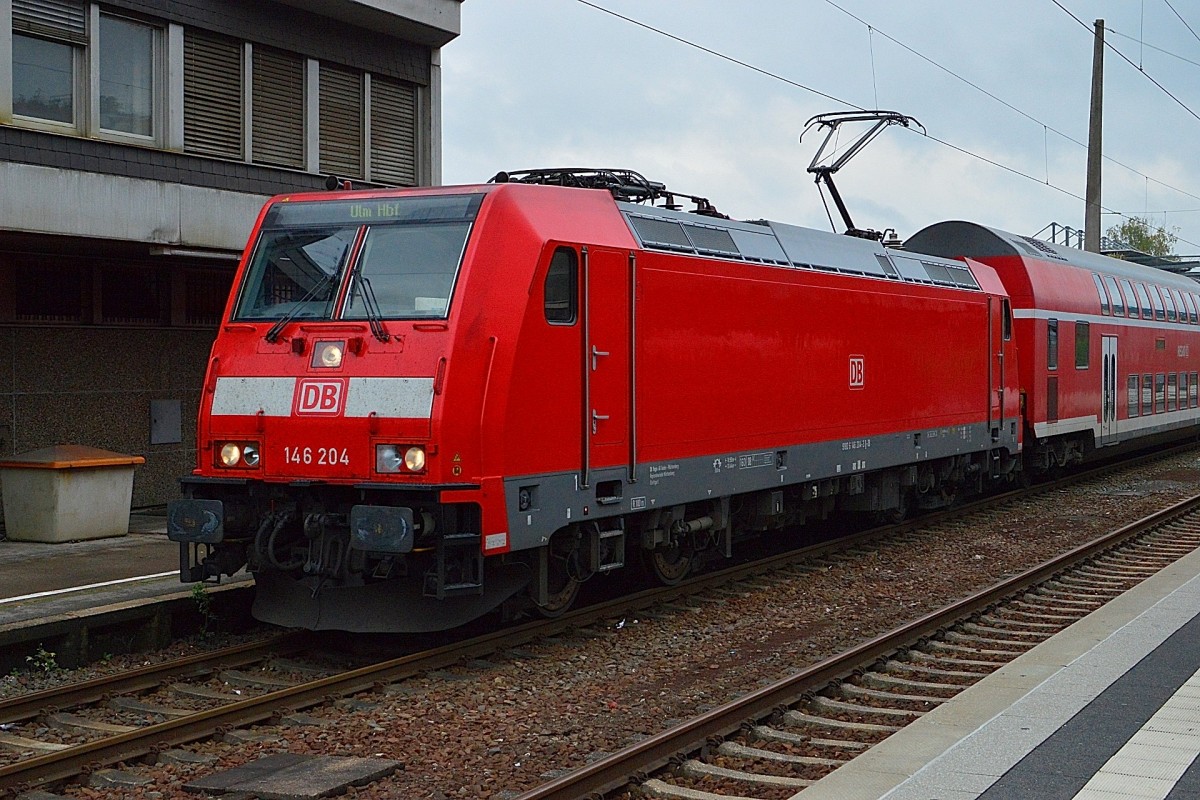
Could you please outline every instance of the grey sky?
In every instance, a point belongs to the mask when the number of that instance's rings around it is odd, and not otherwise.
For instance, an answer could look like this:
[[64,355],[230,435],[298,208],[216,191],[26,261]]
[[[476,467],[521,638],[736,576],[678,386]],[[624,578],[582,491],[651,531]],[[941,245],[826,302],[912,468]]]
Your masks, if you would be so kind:
[[[890,128],[836,178],[859,227],[895,228],[903,237],[938,219],[965,218],[1032,236],[1051,222],[1082,228],[1085,169],[1087,133],[1094,19],[1105,18],[1109,41],[1134,63],[1109,50],[1106,55],[1103,206],[1179,228],[1178,253],[1200,253],[1200,117],[1200,3],[1195,0],[1058,0],[1083,26],[1051,0],[587,0],[467,0],[462,7],[462,35],[443,50],[445,183],[481,182],[501,169],[576,165],[632,168],[679,191],[706,196],[723,212],[739,218],[766,218],[829,229],[824,207],[806,168],[820,141],[815,133],[796,141],[810,115],[851,108],[796,86],[801,84],[858,106],[895,110],[918,118],[930,135]],[[594,4],[787,79],[769,77],[595,9]],[[1106,213],[1104,228],[1121,219]]]

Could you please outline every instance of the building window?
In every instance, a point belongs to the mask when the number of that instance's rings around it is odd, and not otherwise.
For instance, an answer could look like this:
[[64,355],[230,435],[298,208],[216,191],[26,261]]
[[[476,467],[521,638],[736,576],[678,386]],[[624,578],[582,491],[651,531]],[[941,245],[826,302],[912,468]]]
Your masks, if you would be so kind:
[[60,323],[78,323],[82,322],[85,296],[90,296],[91,269],[74,262],[64,262],[49,268],[31,263],[18,263],[14,278],[15,314],[17,322]]
[[148,137],[154,136],[154,98],[155,94],[156,32],[155,27],[102,13],[100,20],[98,43],[99,51],[99,126],[102,130]]
[[372,74],[371,79],[370,132],[370,181],[407,186],[416,185],[417,139],[417,90],[412,84]]
[[363,77],[361,73],[322,64],[320,68],[319,107],[319,154],[321,171],[343,177],[363,178]]
[[77,48],[61,42],[13,34],[13,111],[16,116],[76,126],[76,66]]
[[188,28],[184,34],[184,147],[187,152],[241,160],[244,156],[242,99],[243,91],[243,47],[239,42]]
[[252,120],[253,162],[301,169],[305,166],[304,137],[305,96],[304,85],[304,60],[297,55],[255,46],[253,53]]

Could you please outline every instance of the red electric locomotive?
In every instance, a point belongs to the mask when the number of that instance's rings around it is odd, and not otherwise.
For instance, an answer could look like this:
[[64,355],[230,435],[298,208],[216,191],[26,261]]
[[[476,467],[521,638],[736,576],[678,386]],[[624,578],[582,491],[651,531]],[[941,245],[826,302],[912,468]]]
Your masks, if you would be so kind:
[[[169,535],[181,544],[183,581],[209,580],[247,567],[256,577],[255,616],[282,625],[360,631],[420,631],[453,627],[512,600],[554,615],[569,607],[584,580],[638,563],[666,582],[678,581],[698,559],[730,555],[735,538],[825,517],[836,510],[902,515],[909,507],[934,508],[1020,474],[1022,445],[1021,386],[1009,295],[992,265],[885,248],[878,242],[775,223],[728,221],[697,197],[695,213],[676,210],[677,196],[631,173],[612,171],[525,173],[489,185],[281,196],[269,201],[254,227],[209,363],[201,400],[197,466],[169,511]],[[1073,387],[1059,391],[1059,418],[1077,414]],[[1032,309],[1037,299],[1021,288],[1019,309]]]
[[1194,434],[1200,419],[1197,372],[1200,368],[1200,287],[1187,277],[965,222],[942,222],[918,232],[905,243],[907,249],[953,257],[970,257],[994,267],[1012,297],[1016,350],[1021,354],[1020,377],[1025,423],[1025,467],[1032,472],[1049,472],[1121,446],[1138,446]]

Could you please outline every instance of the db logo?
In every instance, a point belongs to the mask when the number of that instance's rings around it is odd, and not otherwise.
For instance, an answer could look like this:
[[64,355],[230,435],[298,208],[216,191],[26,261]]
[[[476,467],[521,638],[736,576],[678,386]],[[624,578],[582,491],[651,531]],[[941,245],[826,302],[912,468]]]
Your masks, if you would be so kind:
[[298,382],[296,393],[294,411],[298,415],[336,415],[341,413],[345,395],[345,381],[340,379],[305,379]]
[[849,358],[849,385],[851,389],[860,389],[864,387],[864,373],[865,369],[864,364],[865,360],[863,356],[856,355]]

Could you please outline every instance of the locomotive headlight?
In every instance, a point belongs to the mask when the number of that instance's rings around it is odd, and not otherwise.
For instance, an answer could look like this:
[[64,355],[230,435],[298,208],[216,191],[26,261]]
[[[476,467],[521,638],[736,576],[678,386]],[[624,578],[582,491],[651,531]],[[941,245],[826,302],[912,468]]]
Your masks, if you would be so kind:
[[261,459],[261,448],[259,442],[243,441],[241,442],[228,442],[221,444],[217,453],[217,466],[228,468],[254,469],[259,467]]
[[221,463],[227,467],[233,467],[237,466],[241,458],[241,449],[239,445],[235,443],[227,443],[221,448],[220,453]]
[[403,461],[399,448],[394,445],[376,445],[376,470],[381,473],[395,473],[400,471]]
[[424,472],[426,465],[426,455],[424,447],[386,444],[376,445],[376,471],[382,473],[417,473]]
[[426,461],[426,456],[424,448],[415,446],[407,449],[404,456],[404,463],[406,468],[412,472],[420,472],[425,469]]
[[343,341],[320,341],[315,344],[311,363],[311,367],[334,369],[340,367],[343,361],[345,346]]
[[257,445],[251,443],[244,446],[242,452],[242,460],[245,466],[253,468],[258,466],[260,459],[260,453]]

